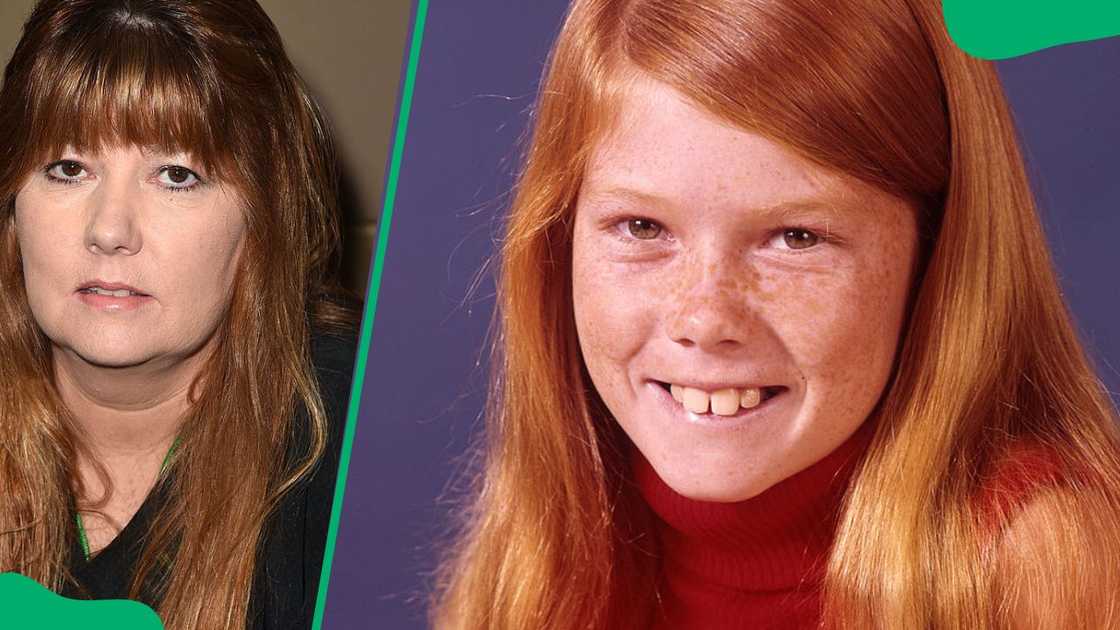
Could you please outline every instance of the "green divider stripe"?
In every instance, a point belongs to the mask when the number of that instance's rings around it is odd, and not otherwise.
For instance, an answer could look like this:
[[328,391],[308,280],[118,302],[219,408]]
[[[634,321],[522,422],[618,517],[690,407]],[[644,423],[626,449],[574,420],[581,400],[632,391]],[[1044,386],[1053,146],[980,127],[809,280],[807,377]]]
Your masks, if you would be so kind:
[[312,629],[321,630],[330,577],[359,407],[367,363],[372,329],[377,304],[406,138],[421,47],[428,8],[428,0],[418,0],[414,13],[414,20],[404,82],[401,93],[396,129],[385,190],[383,207],[378,226],[376,246],[360,333],[357,358],[355,366],[330,522]]

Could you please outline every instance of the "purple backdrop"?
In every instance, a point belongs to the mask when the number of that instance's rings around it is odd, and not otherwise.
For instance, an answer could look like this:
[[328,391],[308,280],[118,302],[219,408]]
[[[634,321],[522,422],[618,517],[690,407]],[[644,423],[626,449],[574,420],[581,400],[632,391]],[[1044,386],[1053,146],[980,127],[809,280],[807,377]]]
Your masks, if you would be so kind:
[[[483,342],[490,321],[493,285],[484,269],[520,156],[522,135],[547,50],[567,4],[558,0],[532,2],[434,0],[430,7],[368,366],[328,599],[324,628],[332,630],[347,628],[424,629],[430,572],[448,524],[448,505],[439,499],[462,466],[469,436],[479,428],[486,378]],[[1120,264],[1116,235],[1120,233],[1120,119],[1120,38],[1040,52],[999,66],[1019,123],[1069,303],[1112,391],[1120,389],[1120,339],[1115,322],[1120,318],[1120,289],[1114,279]]]

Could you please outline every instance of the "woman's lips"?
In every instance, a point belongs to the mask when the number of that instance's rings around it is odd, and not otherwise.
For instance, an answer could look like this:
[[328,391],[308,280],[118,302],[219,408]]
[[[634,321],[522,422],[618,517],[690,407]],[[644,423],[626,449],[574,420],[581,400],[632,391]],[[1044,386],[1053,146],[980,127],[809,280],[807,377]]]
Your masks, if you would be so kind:
[[88,293],[94,293],[102,295],[112,295],[116,297],[128,297],[130,294],[142,296],[147,296],[148,294],[131,285],[121,282],[113,282],[100,279],[95,279],[84,283],[78,286],[77,291]]
[[133,287],[119,283],[88,283],[78,288],[77,293],[79,299],[87,305],[101,310],[112,311],[125,311],[138,309],[153,298],[149,295],[141,292]]

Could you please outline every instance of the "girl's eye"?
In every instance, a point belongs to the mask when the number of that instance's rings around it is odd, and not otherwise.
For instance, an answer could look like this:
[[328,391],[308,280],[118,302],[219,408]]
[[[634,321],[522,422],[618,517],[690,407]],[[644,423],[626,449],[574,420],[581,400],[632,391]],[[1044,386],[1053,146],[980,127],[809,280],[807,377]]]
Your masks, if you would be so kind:
[[171,189],[184,190],[193,188],[200,183],[200,179],[196,173],[185,167],[172,165],[161,167],[159,171],[158,180],[164,186]]
[[85,168],[78,162],[67,160],[62,160],[51,164],[46,168],[46,173],[49,178],[56,181],[67,182],[75,182],[87,174]]
[[818,244],[823,241],[822,237],[811,231],[799,228],[785,229],[782,234],[782,238],[785,245],[792,250],[802,250],[810,248]]
[[661,226],[651,220],[645,219],[638,218],[627,221],[627,228],[630,235],[639,240],[651,240],[656,238],[661,234],[662,230]]

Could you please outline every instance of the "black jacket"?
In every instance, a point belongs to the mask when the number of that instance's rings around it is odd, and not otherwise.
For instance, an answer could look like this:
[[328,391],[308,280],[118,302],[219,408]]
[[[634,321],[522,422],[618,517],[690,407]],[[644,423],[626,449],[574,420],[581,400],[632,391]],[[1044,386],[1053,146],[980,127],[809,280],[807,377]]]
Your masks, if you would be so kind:
[[[311,627],[334,494],[356,350],[356,337],[352,335],[314,333],[311,340],[312,360],[329,423],[328,443],[325,454],[312,474],[286,495],[266,525],[259,552],[251,598],[248,628],[252,630],[306,630]],[[117,538],[87,562],[77,539],[72,549],[69,570],[76,583],[67,585],[61,594],[73,598],[96,599],[125,599],[145,533],[161,503],[161,488],[155,488]]]

